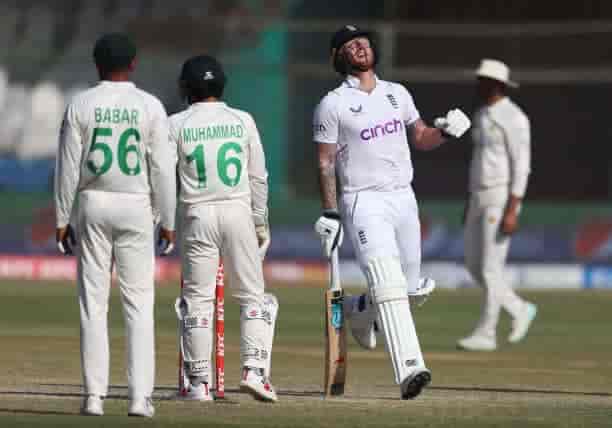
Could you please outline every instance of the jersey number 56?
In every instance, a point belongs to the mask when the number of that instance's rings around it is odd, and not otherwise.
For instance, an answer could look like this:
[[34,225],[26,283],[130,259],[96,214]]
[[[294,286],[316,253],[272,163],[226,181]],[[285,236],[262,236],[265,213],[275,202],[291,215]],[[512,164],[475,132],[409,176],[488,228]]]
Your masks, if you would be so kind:
[[[140,174],[141,170],[140,162],[141,156],[138,144],[141,139],[140,133],[134,128],[127,128],[119,137],[119,141],[117,147],[117,160],[120,171],[126,175],[132,176]],[[113,160],[113,151],[111,147],[107,142],[101,141],[101,138],[107,138],[112,137],[112,128],[94,128],[93,133],[91,146],[89,152],[88,160],[86,164],[90,172],[97,176],[105,174],[111,167]],[[100,158],[98,154],[94,155],[94,152],[100,152],[102,156],[102,162],[94,161],[93,157]],[[135,157],[135,161],[128,162],[129,153],[133,153],[132,158]],[[130,142],[132,136],[135,141]]]

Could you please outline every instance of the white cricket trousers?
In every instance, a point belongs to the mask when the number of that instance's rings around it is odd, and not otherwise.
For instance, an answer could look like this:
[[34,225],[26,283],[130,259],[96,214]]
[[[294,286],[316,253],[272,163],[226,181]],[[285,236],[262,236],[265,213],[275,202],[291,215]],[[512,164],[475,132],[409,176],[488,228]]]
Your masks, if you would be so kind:
[[131,399],[150,397],[153,393],[155,365],[154,342],[154,246],[152,209],[149,194],[114,193],[90,190],[79,193],[78,220],[78,286],[81,332],[81,356],[85,394],[106,396],[109,383],[109,344],[107,320],[112,267],[116,269],[127,335],[127,368],[128,394]]
[[401,262],[403,273],[406,279],[406,288],[409,293],[417,290],[420,275],[421,253],[421,233],[417,202],[412,188],[402,190],[387,192],[368,191],[346,194],[342,196],[341,205],[343,220],[347,234],[351,241],[361,268],[364,273],[370,260],[374,258],[399,258]]
[[[222,256],[225,274],[233,297],[238,300],[241,310],[241,366],[265,368],[269,360],[270,348],[266,341],[268,333],[268,325],[263,317],[264,299],[265,288],[262,263],[250,206],[244,201],[237,200],[214,203],[198,203],[181,207],[183,211],[183,235],[182,244],[183,266],[183,283],[182,296],[186,304],[187,316],[200,316],[212,318],[212,312],[215,296],[216,273],[220,259]],[[211,329],[187,344],[189,359],[205,361],[209,359],[212,347],[211,340]]]
[[510,238],[499,231],[508,196],[508,189],[500,187],[484,191],[471,193],[465,224],[464,235],[466,267],[476,282],[484,291],[484,303],[482,309],[481,316],[474,333],[492,338],[496,338],[496,331],[501,309],[505,309],[513,318],[521,315],[524,311],[525,302],[517,295],[509,284],[504,274],[505,265],[510,243]]
[[419,281],[421,256],[420,249],[420,226],[417,203],[412,188],[388,192],[364,191],[343,196],[342,203],[343,220],[348,234],[351,240],[361,267],[368,280],[369,291],[375,304],[376,310],[373,316],[378,316],[379,325],[385,337],[385,343],[394,371],[395,383],[400,384],[418,368],[424,368],[425,364],[409,304],[408,293],[416,290]]
[[183,269],[183,289],[182,294],[188,306],[188,312],[199,312],[199,305],[214,302],[215,298],[216,273],[221,256],[223,260],[225,276],[233,295],[242,307],[251,304],[262,306],[265,287],[262,264],[258,249],[258,244],[251,210],[243,201],[228,201],[220,203],[198,203],[181,207],[183,213],[183,237],[182,241]]

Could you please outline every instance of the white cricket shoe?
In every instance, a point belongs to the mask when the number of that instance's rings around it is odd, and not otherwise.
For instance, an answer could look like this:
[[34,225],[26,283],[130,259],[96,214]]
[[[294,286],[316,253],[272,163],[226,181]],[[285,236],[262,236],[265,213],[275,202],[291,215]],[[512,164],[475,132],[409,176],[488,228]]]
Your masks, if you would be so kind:
[[103,403],[103,399],[101,396],[93,395],[89,395],[84,398],[81,409],[81,414],[88,416],[104,416]]
[[209,389],[208,383],[203,382],[196,386],[189,384],[186,390],[178,394],[178,399],[188,401],[212,401],[213,397]]
[[497,349],[496,342],[495,338],[493,338],[477,333],[475,333],[465,338],[461,339],[457,342],[457,348],[468,351],[493,351]]
[[422,306],[427,300],[431,293],[435,290],[436,286],[436,282],[431,278],[424,277],[419,279],[419,284],[416,291],[408,294],[409,298],[411,304],[416,304],[416,306]]
[[155,409],[153,405],[152,398],[148,397],[137,399],[131,399],[128,406],[128,416],[134,416],[139,417],[152,418],[155,413]]
[[523,340],[527,334],[530,327],[537,314],[537,306],[531,303],[527,303],[526,308],[524,312],[520,317],[514,318],[512,323],[513,327],[511,333],[508,338],[508,342],[513,343],[517,343]]
[[346,319],[350,319],[350,324],[351,332],[356,342],[363,348],[370,350],[376,348],[377,341],[376,334],[376,330],[372,304],[369,295],[365,293],[359,296],[349,296],[345,297],[344,310],[344,315]]
[[423,388],[430,384],[431,380],[431,372],[427,369],[423,367],[415,369],[413,373],[407,377],[402,381],[400,386],[401,394],[401,399],[405,400],[410,399],[414,399],[422,392]]
[[240,382],[240,390],[248,393],[256,399],[261,401],[276,402],[278,399],[274,388],[268,379],[263,375],[264,369],[248,367],[243,367],[242,378]]

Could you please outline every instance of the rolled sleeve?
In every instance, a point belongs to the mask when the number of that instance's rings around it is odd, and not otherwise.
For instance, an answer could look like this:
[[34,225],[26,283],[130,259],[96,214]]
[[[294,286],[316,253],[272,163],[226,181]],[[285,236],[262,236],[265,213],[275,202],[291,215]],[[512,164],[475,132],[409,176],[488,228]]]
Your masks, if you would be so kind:
[[400,89],[397,91],[400,98],[399,103],[401,107],[401,111],[402,119],[406,127],[409,127],[421,117],[419,112],[416,106],[413,98],[409,91],[405,87],[401,85],[396,86]]
[[313,120],[313,141],[317,143],[328,144],[336,144],[338,140],[339,130],[339,119],[337,110],[333,96],[328,94],[318,105],[315,110]]

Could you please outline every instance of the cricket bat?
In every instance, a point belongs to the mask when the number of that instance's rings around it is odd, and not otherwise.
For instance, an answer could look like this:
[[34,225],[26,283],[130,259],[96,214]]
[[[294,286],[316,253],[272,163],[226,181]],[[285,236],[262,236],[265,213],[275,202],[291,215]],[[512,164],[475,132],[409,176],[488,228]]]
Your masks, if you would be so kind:
[[340,283],[339,271],[338,250],[337,249],[332,252],[329,264],[329,286],[325,293],[326,324],[325,329],[326,344],[325,361],[324,393],[326,397],[332,396],[343,395],[346,377],[347,352],[346,335],[346,327],[343,310],[344,296],[344,292]]

